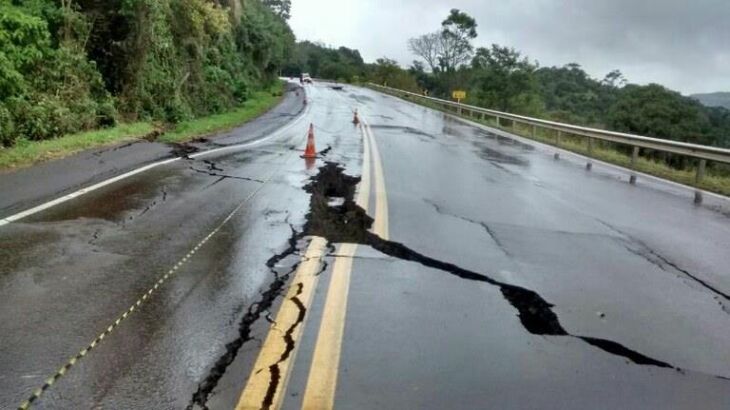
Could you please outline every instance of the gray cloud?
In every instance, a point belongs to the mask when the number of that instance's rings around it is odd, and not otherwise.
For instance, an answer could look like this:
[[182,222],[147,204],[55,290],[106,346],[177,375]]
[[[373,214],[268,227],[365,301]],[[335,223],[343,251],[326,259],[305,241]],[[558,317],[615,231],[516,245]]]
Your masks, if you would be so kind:
[[292,27],[299,38],[358,48],[368,61],[386,55],[406,65],[413,60],[406,47],[406,40],[413,36],[437,29],[450,8],[459,8],[475,17],[479,25],[477,45],[484,46],[494,43],[515,47],[543,65],[561,65],[572,62],[580,63],[593,77],[601,77],[612,69],[620,69],[631,82],[640,83],[657,82],[686,93],[720,91],[730,91],[730,0],[513,0],[509,1],[455,0],[446,3],[434,0],[378,0],[365,2],[321,0],[293,0]]

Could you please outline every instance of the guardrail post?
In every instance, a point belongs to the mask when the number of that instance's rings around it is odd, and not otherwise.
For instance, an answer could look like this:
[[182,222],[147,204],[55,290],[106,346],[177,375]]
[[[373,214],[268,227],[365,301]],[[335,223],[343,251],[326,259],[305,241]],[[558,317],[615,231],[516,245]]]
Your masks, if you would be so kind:
[[594,139],[590,137],[588,137],[588,146],[587,150],[588,156],[588,160],[586,165],[586,169],[589,171],[593,170],[592,169],[593,164],[592,159],[593,153]]
[[[560,130],[558,130],[556,136],[555,144],[558,149],[560,146],[560,142],[562,135],[562,131]],[[554,152],[554,158],[555,160],[559,160],[560,159],[560,155],[559,151],[556,150],[555,154]]]
[[[633,149],[631,159],[631,166],[632,170],[636,170],[636,165],[638,158],[640,148],[638,146],[634,146]],[[637,176],[635,172],[632,172],[631,176],[630,177],[630,184],[635,185],[637,180]]]
[[536,138],[537,130],[537,126],[533,124],[532,126],[531,133],[532,138],[534,139]]
[[695,180],[696,188],[694,199],[694,203],[698,205],[702,204],[703,200],[703,196],[702,191],[698,188],[701,182],[705,175],[706,167],[706,160],[702,158],[699,162],[698,166]]

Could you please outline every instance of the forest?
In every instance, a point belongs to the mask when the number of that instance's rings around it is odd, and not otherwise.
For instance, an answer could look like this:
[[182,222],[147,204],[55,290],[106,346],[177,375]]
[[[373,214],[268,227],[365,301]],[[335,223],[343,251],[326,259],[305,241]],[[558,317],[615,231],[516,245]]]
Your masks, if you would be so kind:
[[291,0],[73,0],[0,0],[0,146],[12,146],[20,140],[39,140],[141,120],[171,124],[234,109],[276,80],[279,75],[294,76],[306,71],[316,77],[354,83],[373,82],[448,99],[453,89],[467,90],[467,103],[502,111],[680,141],[730,147],[730,110],[722,107],[706,107],[696,100],[657,84],[639,85],[631,83],[616,69],[599,78],[592,78],[577,62],[547,68],[515,49],[494,44],[488,47],[477,46],[477,20],[454,8],[434,30],[406,41],[415,59],[407,69],[385,56],[367,64],[358,50],[343,47],[335,48],[307,41],[297,42],[287,22],[291,11]]
[[619,70],[613,70],[601,78],[593,78],[576,62],[557,67],[544,67],[516,49],[493,44],[488,47],[475,47],[477,21],[464,12],[454,9],[434,31],[408,40],[407,46],[416,58],[408,68],[402,68],[393,59],[381,58],[370,64],[364,62],[358,51],[342,47],[336,49],[309,42],[298,42],[284,72],[292,76],[305,71],[317,77],[349,82],[369,81],[415,92],[425,92],[434,97],[450,98],[452,89],[467,90],[467,103],[501,111],[679,141],[730,147],[730,110],[722,107],[706,107],[697,100],[657,84],[639,85],[630,83]]
[[66,134],[112,126],[121,121],[152,120],[169,123],[227,111],[246,101],[255,92],[268,86],[277,79],[280,69],[293,50],[295,38],[287,22],[290,10],[290,0],[244,0],[176,0],[0,0],[0,146],[13,146],[19,139],[46,140]]

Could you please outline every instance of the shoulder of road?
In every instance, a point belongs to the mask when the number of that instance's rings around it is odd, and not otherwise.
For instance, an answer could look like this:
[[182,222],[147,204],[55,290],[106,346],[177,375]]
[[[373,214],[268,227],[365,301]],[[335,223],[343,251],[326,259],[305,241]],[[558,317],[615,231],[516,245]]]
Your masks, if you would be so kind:
[[[39,163],[33,166],[0,174],[0,218],[6,217],[83,188],[123,174],[140,167],[164,160],[184,156],[196,152],[212,148],[249,142],[263,137],[284,125],[303,110],[303,94],[294,91],[299,87],[293,84],[288,84],[282,98],[273,108],[243,124],[238,124],[228,131],[210,128],[201,123],[201,127],[193,127],[185,133],[191,139],[186,142],[175,142],[178,138],[154,135],[155,138],[138,138],[115,144],[82,151],[63,158]],[[218,134],[210,136],[216,130]]]

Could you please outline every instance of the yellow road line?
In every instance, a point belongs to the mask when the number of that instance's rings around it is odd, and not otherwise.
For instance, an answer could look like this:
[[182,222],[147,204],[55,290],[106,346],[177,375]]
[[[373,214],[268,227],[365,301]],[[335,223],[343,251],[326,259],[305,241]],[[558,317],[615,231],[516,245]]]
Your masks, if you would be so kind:
[[[342,347],[353,257],[358,247],[354,244],[343,244],[338,251],[339,258],[335,262],[325,303],[324,310],[303,400],[302,410],[326,410],[333,409]],[[370,171],[370,154],[372,154],[374,173],[375,171],[376,212],[374,233],[387,237],[388,233],[387,204],[382,167],[379,154],[369,127],[363,122],[364,159],[362,180],[358,194],[358,205],[367,210],[369,201]]]
[[320,326],[301,409],[312,410],[324,410],[333,408],[344,328],[352,264],[352,257],[355,253],[357,245],[353,244],[344,244],[339,247],[338,257],[333,266],[321,324]]
[[310,306],[319,276],[320,263],[326,249],[326,239],[319,237],[314,237],[308,247],[302,262],[296,272],[295,277],[271,327],[243,392],[236,407],[237,410],[243,410],[269,408],[278,409],[281,405],[293,362],[297,351],[296,347],[305,324],[306,316],[303,308]]
[[370,143],[369,139],[366,136],[364,127],[360,127],[363,133],[363,159],[360,183],[358,187],[358,193],[356,199],[356,204],[363,208],[366,212],[369,204],[370,188],[371,166]]
[[[333,408],[345,321],[352,263],[352,257],[356,254],[357,244],[342,244],[338,251],[339,256],[334,262],[322,317],[303,400],[302,409],[320,410]],[[363,126],[363,156],[362,175],[355,203],[367,211],[369,203],[371,166],[370,161],[370,141]]]
[[383,169],[381,159],[376,141],[372,133],[372,130],[367,122],[364,122],[365,128],[369,136],[373,159],[373,166],[375,186],[375,219],[373,227],[373,232],[385,240],[389,240],[388,203]]

